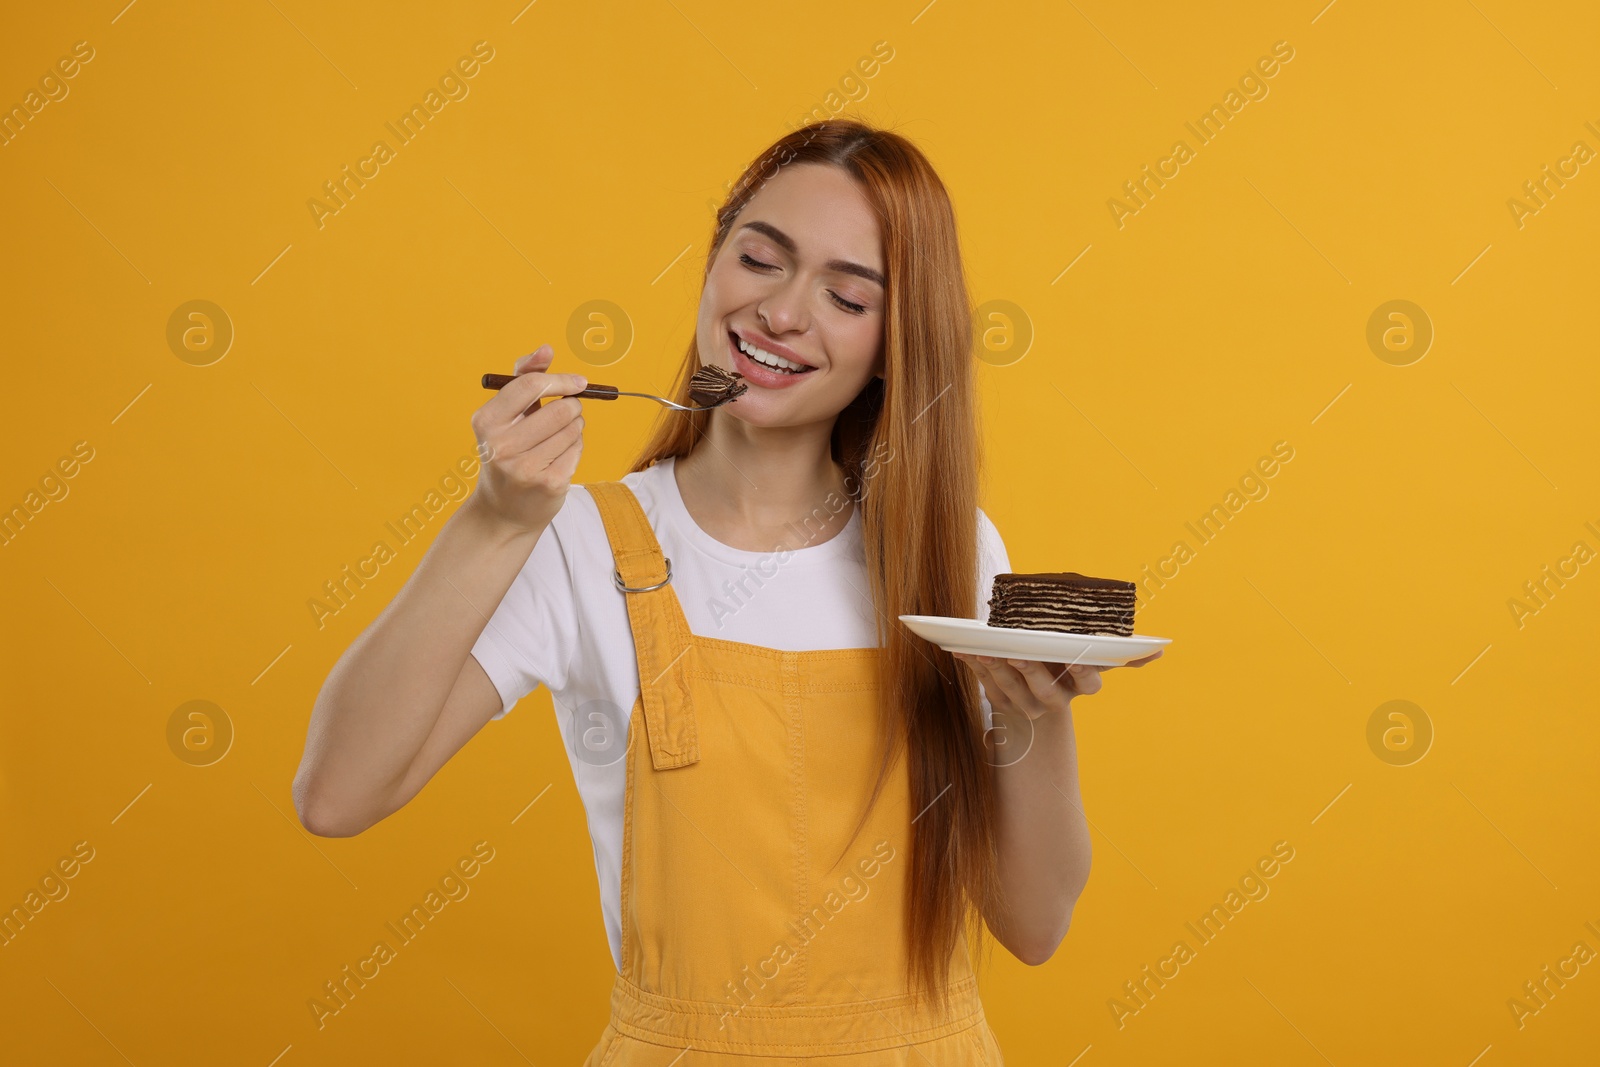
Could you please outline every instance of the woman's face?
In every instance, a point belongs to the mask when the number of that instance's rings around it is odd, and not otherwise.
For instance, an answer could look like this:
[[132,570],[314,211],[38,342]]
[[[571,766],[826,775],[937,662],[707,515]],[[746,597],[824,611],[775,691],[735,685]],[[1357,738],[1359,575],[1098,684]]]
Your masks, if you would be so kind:
[[[825,164],[790,164],[761,186],[735,220],[708,273],[699,308],[696,333],[701,362],[742,374],[750,389],[720,410],[753,425],[772,427],[831,423],[874,376],[882,376],[885,303],[883,252],[877,215],[848,173]],[[769,367],[771,355],[805,367],[797,373]]]

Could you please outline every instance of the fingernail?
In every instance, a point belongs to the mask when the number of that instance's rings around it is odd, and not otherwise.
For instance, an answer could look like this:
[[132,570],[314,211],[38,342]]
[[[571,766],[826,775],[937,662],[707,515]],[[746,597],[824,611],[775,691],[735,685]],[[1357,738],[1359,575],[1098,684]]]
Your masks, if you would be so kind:
[[1020,668],[1024,667],[1025,661],[1014,659],[1008,659],[1006,662],[1010,665],[1016,668]]

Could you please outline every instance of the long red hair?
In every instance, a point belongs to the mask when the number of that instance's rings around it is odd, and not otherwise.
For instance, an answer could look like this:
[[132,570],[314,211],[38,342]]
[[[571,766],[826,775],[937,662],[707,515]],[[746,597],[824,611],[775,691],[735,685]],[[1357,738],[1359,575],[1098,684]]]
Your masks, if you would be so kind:
[[[990,915],[1001,894],[997,868],[994,766],[987,758],[976,682],[946,651],[915,636],[897,619],[902,613],[973,618],[977,592],[977,496],[980,464],[972,317],[954,215],[946,189],[925,156],[903,136],[854,121],[831,120],[800,127],[773,144],[746,169],[717,213],[704,269],[708,273],[736,219],[759,188],[783,166],[810,163],[838,166],[853,177],[880,220],[887,279],[883,379],[874,378],[836,419],[830,447],[862,509],[864,550],[884,654],[882,764],[858,833],[901,751],[909,753],[908,773],[914,817],[907,902],[908,986],[945,1002],[949,964],[959,938],[967,937],[975,962],[982,947],[981,915]],[[710,411],[664,416],[630,470],[642,471],[661,458],[686,456],[706,433]],[[688,405],[687,381],[702,364],[692,338],[672,395]]]

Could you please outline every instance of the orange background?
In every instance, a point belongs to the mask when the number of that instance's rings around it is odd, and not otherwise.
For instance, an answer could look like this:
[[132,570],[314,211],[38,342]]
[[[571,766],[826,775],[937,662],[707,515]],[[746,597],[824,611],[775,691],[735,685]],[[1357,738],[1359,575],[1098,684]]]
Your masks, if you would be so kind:
[[[1590,160],[1533,215],[1507,205],[1581,142],[1600,150],[1599,18],[1589,4],[1218,5],[734,4],[687,0],[622,4],[174,5],[111,2],[13,14],[0,46],[0,104],[19,103],[79,40],[94,54],[0,151],[6,224],[2,508],[61,491],[0,549],[5,614],[0,906],[18,905],[82,841],[93,854],[0,953],[9,1059],[71,1063],[579,1062],[602,1030],[612,972],[582,812],[545,692],[482,733],[404,810],[354,840],[313,839],[298,827],[289,794],[315,692],[338,656],[404,583],[445,512],[320,630],[306,603],[470,454],[479,378],[549,340],[563,369],[662,393],[691,334],[712,202],[755,154],[817,106],[894,126],[924,148],[953,191],[976,303],[995,302],[982,375],[991,513],[1019,570],[1070,569],[1137,580],[1186,541],[1191,552],[1140,610],[1139,632],[1174,638],[1157,665],[1112,674],[1075,712],[1095,867],[1066,943],[1037,970],[998,952],[983,979],[987,1010],[1010,1063],[1569,1064],[1591,1062],[1600,1029],[1600,968],[1588,963],[1520,1026],[1507,1002],[1581,943],[1600,952],[1592,645],[1600,610],[1594,301],[1600,177]],[[430,927],[320,1029],[306,1004],[481,841],[494,853]],[[320,229],[307,205],[480,40],[494,57]],[[1157,961],[1280,840],[1294,850],[1268,887],[1119,1027],[1109,1002]],[[617,478],[647,432],[652,407],[592,405],[579,481]],[[1282,40],[1294,53],[1204,146],[1187,129]],[[575,308],[610,300],[633,335],[627,352],[574,352],[565,338]],[[168,344],[169,319],[193,299],[220,307],[235,335],[216,355]],[[1194,156],[1119,227],[1107,203],[1182,138]],[[1586,556],[1520,625],[1509,603],[1582,542]],[[1368,319],[1394,299],[1413,303],[1435,334],[1418,359],[1416,311],[1373,348]],[[194,700],[207,701],[226,754],[169,724]],[[1189,530],[1215,504],[1236,511],[1207,543]],[[1294,450],[1269,479],[1246,477],[1280,440]],[[847,79],[880,40],[894,53],[870,78]],[[81,440],[94,454],[60,482],[47,478]]]

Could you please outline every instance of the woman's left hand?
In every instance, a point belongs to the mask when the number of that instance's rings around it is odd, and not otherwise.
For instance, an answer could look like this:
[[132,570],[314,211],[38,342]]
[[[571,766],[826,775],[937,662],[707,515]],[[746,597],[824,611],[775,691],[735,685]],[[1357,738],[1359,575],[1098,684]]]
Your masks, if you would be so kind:
[[[954,652],[953,657],[969,665],[976,673],[995,713],[1020,711],[1031,720],[1051,712],[1069,709],[1073,697],[1096,693],[1102,688],[1101,673],[1114,667],[997,658]],[[1164,650],[1159,650],[1151,655],[1129,662],[1124,666],[1139,667],[1160,657]]]

